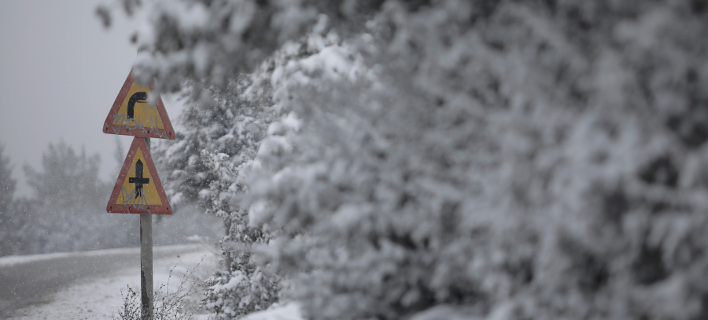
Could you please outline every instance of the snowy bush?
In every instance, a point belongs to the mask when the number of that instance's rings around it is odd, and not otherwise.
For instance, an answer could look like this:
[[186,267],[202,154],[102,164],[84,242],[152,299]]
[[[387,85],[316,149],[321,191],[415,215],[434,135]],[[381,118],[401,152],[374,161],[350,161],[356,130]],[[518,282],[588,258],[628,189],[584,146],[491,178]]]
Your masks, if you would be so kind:
[[[195,271],[199,265],[199,263],[193,267],[185,270],[184,274],[175,277],[179,279],[175,282],[173,279],[173,272],[175,272],[176,266],[170,270],[166,283],[160,285],[154,293],[153,298],[153,316],[151,320],[188,320],[195,319],[194,312],[193,300],[198,288],[201,283],[192,283]],[[113,317],[114,320],[141,320],[146,319],[143,315],[142,303],[140,293],[129,286],[126,286],[126,292],[121,291],[121,295],[123,299],[123,304]],[[208,315],[206,319],[212,319]]]
[[216,173],[217,178],[211,182],[209,212],[223,218],[227,234],[220,242],[224,255],[223,270],[219,270],[207,283],[211,285],[207,294],[207,306],[225,319],[238,317],[254,311],[264,310],[278,300],[279,280],[276,275],[265,272],[255,261],[254,250],[259,244],[267,243],[269,236],[258,229],[249,226],[247,211],[241,204],[241,196],[247,189],[244,178],[255,158],[258,143],[262,138],[272,116],[271,102],[262,98],[270,89],[269,81],[261,77],[254,76],[241,78],[236,84],[237,93],[230,96],[238,98],[228,103],[218,102],[227,108],[223,113],[234,119],[227,127],[227,133],[214,140],[201,154],[210,171]]
[[241,76],[229,84],[226,88],[210,87],[204,93],[192,88],[193,95],[189,99],[199,101],[188,105],[180,118],[181,124],[186,128],[184,133],[179,133],[175,142],[160,144],[157,149],[164,159],[161,164],[168,170],[171,182],[167,182],[167,192],[183,203],[198,201],[204,204],[210,213],[223,219],[227,235],[220,241],[224,256],[223,270],[217,270],[213,278],[207,281],[210,288],[207,293],[206,306],[224,318],[230,318],[265,309],[278,299],[278,277],[264,272],[252,261],[254,245],[266,243],[269,237],[257,229],[248,226],[247,211],[240,206],[240,194],[247,188],[243,183],[244,172],[251,166],[256,154],[257,144],[264,136],[273,112],[269,100],[270,84],[263,76]]
[[[219,305],[230,307],[238,317],[244,295],[217,295],[247,286],[269,266],[288,281],[282,296],[299,301],[309,319],[702,319],[708,317],[708,259],[705,254],[708,242],[706,142],[708,135],[707,53],[708,7],[703,1],[438,1],[208,1],[154,2],[147,27],[137,35],[143,76],[156,76],[167,90],[176,89],[182,78],[223,86],[244,70],[269,79],[273,89],[254,94],[274,105],[265,135],[234,155],[207,149],[205,155],[218,176],[209,193],[230,225],[224,247],[230,269],[214,288]],[[267,242],[259,256],[255,259],[253,246]]]

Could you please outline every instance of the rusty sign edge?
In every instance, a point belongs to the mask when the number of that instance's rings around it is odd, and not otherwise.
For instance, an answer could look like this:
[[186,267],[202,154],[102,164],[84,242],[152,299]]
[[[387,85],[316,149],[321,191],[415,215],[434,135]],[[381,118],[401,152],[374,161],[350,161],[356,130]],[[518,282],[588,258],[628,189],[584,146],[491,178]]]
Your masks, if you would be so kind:
[[[161,130],[156,128],[150,132],[147,132],[143,130],[129,129],[125,124],[122,124],[117,126],[112,123],[113,122],[112,118],[116,115],[127,95],[134,81],[132,68],[128,76],[125,81],[104,122],[103,128],[103,132],[107,134],[127,135],[136,137],[151,138],[167,139],[171,140],[175,139],[175,133],[162,101],[161,97],[158,97],[156,106],[164,127],[165,134],[161,135],[155,132]],[[154,87],[151,83],[150,90]]]
[[[105,210],[109,213],[125,213],[148,214],[159,214],[172,215],[172,209],[160,180],[158,173],[155,167],[149,151],[143,137],[134,137],[133,141],[130,147],[107,205]],[[163,205],[146,205],[147,210],[130,205],[122,204],[115,204],[121,191],[124,181],[128,174],[132,161],[137,153],[137,148],[140,148],[149,170],[151,172],[150,177],[154,179],[154,186]]]

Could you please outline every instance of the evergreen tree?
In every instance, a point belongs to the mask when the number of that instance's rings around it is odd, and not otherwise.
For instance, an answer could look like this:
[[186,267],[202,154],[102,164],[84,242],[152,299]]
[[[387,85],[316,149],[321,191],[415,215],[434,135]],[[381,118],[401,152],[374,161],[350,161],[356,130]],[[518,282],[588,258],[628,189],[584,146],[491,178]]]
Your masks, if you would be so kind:
[[42,236],[37,232],[35,211],[38,207],[37,200],[30,198],[14,199],[11,206],[1,219],[0,224],[0,240],[3,244],[0,250],[0,256],[5,255],[20,255],[41,252],[41,247],[37,240]]
[[[212,198],[229,206],[222,216],[236,222],[228,232],[234,246],[224,246],[227,257],[259,251],[237,245],[251,234],[240,226],[261,227],[270,243],[260,249],[260,260],[237,261],[236,270],[254,261],[257,268],[273,267],[286,284],[283,296],[299,301],[308,319],[702,319],[708,317],[708,283],[705,279],[708,218],[704,196],[708,188],[705,145],[708,70],[704,67],[708,43],[701,40],[708,29],[708,8],[703,1],[461,1],[184,1],[157,1],[148,17],[149,28],[136,36],[141,52],[137,66],[141,77],[156,77],[162,89],[177,90],[186,78],[222,88],[246,71],[269,80],[272,90],[255,93],[274,106],[264,137],[236,155],[208,153],[216,178],[211,187]],[[232,310],[220,310],[227,318],[246,313],[241,277],[232,273],[230,280],[213,289],[238,292],[220,303]],[[255,150],[254,158],[238,155]]]
[[272,116],[271,104],[261,93],[271,90],[267,79],[261,76],[242,76],[224,89],[210,87],[207,94],[198,92],[200,104],[194,103],[187,106],[180,119],[185,130],[178,133],[174,142],[167,142],[159,145],[156,152],[160,154],[160,163],[168,172],[167,192],[183,203],[201,203],[207,208],[207,212],[223,219],[226,235],[220,242],[225,259],[224,269],[218,271],[208,282],[207,307],[227,318],[241,316],[253,311],[265,309],[278,299],[278,278],[263,271],[254,261],[253,250],[255,246],[267,243],[269,238],[259,230],[248,225],[247,209],[241,206],[239,193],[244,191],[243,175],[238,179],[239,172],[248,167],[256,155],[258,143],[265,135],[265,131]]
[[126,238],[128,234],[116,236],[114,230],[125,229],[124,223],[128,221],[115,215],[105,214],[105,200],[110,191],[110,186],[98,178],[99,155],[88,156],[84,150],[79,153],[62,141],[56,144],[50,144],[42,159],[42,172],[25,165],[25,172],[30,186],[34,192],[33,197],[38,204],[27,215],[32,221],[26,239],[27,250],[34,253],[45,252],[86,250],[125,246],[131,242]]
[[12,202],[16,184],[16,181],[12,177],[12,168],[9,160],[4,153],[4,146],[0,145],[0,214],[5,217],[9,212]]
[[16,182],[11,176],[12,172],[12,168],[10,164],[10,160],[4,155],[4,146],[0,145],[0,243],[4,244],[0,249],[0,256],[11,254],[15,252],[17,246],[15,232],[17,232],[22,216],[17,214],[19,213],[14,210],[15,202],[13,198]]

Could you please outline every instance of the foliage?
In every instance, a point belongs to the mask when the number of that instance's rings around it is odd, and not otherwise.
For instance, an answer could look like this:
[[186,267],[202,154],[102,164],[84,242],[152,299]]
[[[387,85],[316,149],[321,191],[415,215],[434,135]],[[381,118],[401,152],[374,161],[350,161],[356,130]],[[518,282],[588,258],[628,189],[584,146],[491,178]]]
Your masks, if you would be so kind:
[[207,296],[207,306],[224,318],[238,317],[254,311],[263,310],[278,300],[279,278],[263,270],[254,259],[254,248],[268,242],[269,236],[258,229],[250,227],[248,221],[248,209],[241,207],[241,195],[247,188],[244,179],[256,155],[258,143],[262,138],[273,114],[270,101],[263,98],[264,94],[270,91],[270,84],[263,76],[243,77],[230,86],[230,91],[220,94],[221,100],[214,103],[221,106],[225,118],[231,118],[230,122],[226,125],[227,133],[216,137],[202,153],[202,157],[210,171],[216,174],[216,179],[210,183],[210,191],[209,212],[223,219],[227,235],[220,242],[225,259],[224,264],[227,270],[220,270],[207,282],[210,286]]
[[[172,291],[170,288],[170,282],[173,278],[173,272],[175,268],[171,269],[166,283],[159,286],[154,293],[153,320],[189,320],[194,319],[194,315],[189,309],[189,304],[190,296],[194,295],[199,286],[194,284],[189,281],[194,272],[199,265],[198,264],[187,271],[184,275],[180,277],[176,286]],[[123,306],[113,318],[119,320],[142,320],[142,307],[140,294],[127,285],[127,292],[120,291],[123,298]]]
[[[155,150],[161,165],[168,173],[165,184],[167,193],[178,203],[195,203],[208,204],[209,200],[208,192],[212,181],[217,180],[217,173],[209,169],[200,154],[204,150],[213,153],[220,153],[230,156],[249,157],[254,141],[260,139],[257,135],[261,135],[267,125],[263,124],[268,116],[261,108],[268,103],[252,96],[257,93],[252,93],[250,98],[241,98],[252,85],[261,90],[268,90],[268,86],[263,80],[242,77],[225,88],[210,87],[200,94],[193,90],[194,96],[184,95],[189,103],[183,111],[178,120],[183,128],[177,135],[175,140],[159,144]],[[254,86],[254,81],[259,81]]]
[[34,253],[32,243],[41,236],[34,233],[37,229],[33,225],[32,217],[37,204],[36,200],[23,198],[13,200],[10,207],[2,215],[0,222],[0,241],[4,244],[0,249],[0,256],[9,255],[14,255]]
[[[99,179],[98,172],[100,161],[98,155],[88,156],[84,151],[78,153],[63,141],[56,144],[50,144],[42,159],[42,172],[28,166],[24,166],[28,182],[34,192],[30,207],[18,208],[18,212],[24,220],[25,229],[21,246],[24,253],[44,253],[48,252],[86,250],[126,246],[131,243],[125,217],[105,214],[105,200],[110,191],[110,186]],[[115,230],[126,230],[117,235]],[[111,234],[110,238],[105,236]]]
[[11,176],[12,172],[12,168],[9,160],[4,153],[4,147],[0,144],[0,214],[5,215],[8,211],[11,205],[13,196],[15,189],[16,182]]
[[[278,299],[278,278],[262,271],[252,259],[254,245],[267,243],[268,237],[257,229],[248,226],[247,211],[240,207],[239,195],[230,190],[244,190],[243,177],[238,178],[239,172],[250,166],[256,155],[257,143],[263,137],[273,112],[269,101],[263,98],[263,93],[271,91],[269,83],[263,76],[242,76],[224,89],[214,87],[208,88],[208,94],[198,94],[201,103],[188,105],[179,119],[185,130],[177,134],[175,141],[158,145],[157,150],[161,164],[169,172],[166,184],[168,193],[179,203],[201,202],[208,208],[208,212],[223,219],[227,235],[220,241],[225,257],[224,270],[220,270],[207,282],[211,287],[207,294],[207,306],[224,317],[234,317],[266,308]],[[196,150],[203,151],[201,155]]]
[[47,150],[43,155],[42,164],[43,172],[39,172],[30,166],[25,166],[25,172],[28,177],[28,184],[35,191],[37,198],[51,201],[60,207],[69,207],[74,202],[81,207],[93,203],[98,196],[98,169],[100,162],[99,155],[88,156],[83,149],[80,155],[71,147],[62,141],[56,144],[50,143]]
[[0,256],[14,253],[17,249],[17,244],[20,236],[18,233],[21,229],[24,221],[16,214],[16,208],[23,204],[19,201],[13,201],[13,196],[15,189],[16,181],[11,177],[12,169],[9,158],[4,155],[4,147],[0,144],[0,242],[4,244],[0,249]]
[[[238,228],[229,228],[227,255],[238,254],[246,225],[263,227],[269,242],[255,268],[270,266],[289,282],[283,295],[300,301],[308,319],[417,319],[466,318],[505,319],[702,319],[708,315],[707,248],[706,139],[708,69],[705,64],[708,42],[700,41],[708,28],[708,8],[703,1],[461,1],[242,1],[155,1],[148,13],[148,27],[136,36],[141,52],[138,63],[143,77],[157,76],[163,89],[176,90],[184,79],[191,79],[197,96],[211,85],[221,88],[245,70],[268,80],[273,89],[255,95],[274,105],[265,138],[234,155],[205,148],[217,177],[210,190],[216,208],[227,204],[227,210],[215,211]],[[230,272],[245,264],[237,259]],[[242,294],[231,296],[237,307]]]
[[[98,178],[98,169],[100,161],[97,155],[87,156],[83,150],[80,154],[63,142],[55,144],[50,144],[43,157],[42,167],[43,171],[38,171],[29,166],[24,166],[28,181],[35,193],[29,198],[13,199],[14,183],[10,176],[11,171],[7,159],[0,154],[0,177],[3,190],[3,206],[0,212],[0,240],[4,244],[0,250],[0,255],[43,253],[61,251],[87,250],[128,246],[133,244],[125,217],[110,216],[105,214],[105,201],[110,187]],[[126,230],[121,233],[115,230]]]

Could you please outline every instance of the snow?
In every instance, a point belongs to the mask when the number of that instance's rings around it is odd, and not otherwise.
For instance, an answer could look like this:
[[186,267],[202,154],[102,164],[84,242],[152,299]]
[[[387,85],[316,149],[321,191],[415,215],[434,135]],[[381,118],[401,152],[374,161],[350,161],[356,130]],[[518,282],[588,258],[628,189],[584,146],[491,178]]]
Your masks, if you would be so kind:
[[[165,9],[165,16],[177,22],[154,24],[160,36],[145,45],[151,73],[166,84],[187,79],[223,84],[224,77],[239,85],[223,94],[238,96],[204,106],[207,124],[226,118],[205,132],[211,141],[196,143],[206,151],[218,178],[208,191],[229,227],[223,248],[233,270],[256,270],[270,262],[277,276],[284,278],[283,295],[299,300],[303,312],[313,319],[469,319],[473,310],[481,318],[579,319],[706,318],[708,287],[704,282],[706,236],[706,191],[708,130],[704,108],[706,79],[705,52],[705,8],[691,4],[653,2],[639,5],[613,1],[590,2],[579,0],[530,4],[505,2],[486,8],[485,1],[446,0],[419,6],[392,0],[372,8],[352,2],[336,13],[346,18],[315,22],[310,12],[333,13],[320,2],[267,2],[253,10],[254,1],[208,3],[212,24],[193,25],[192,18]],[[262,291],[259,287],[244,287],[261,274],[240,272],[223,273],[211,299],[216,311],[233,318]],[[275,231],[267,258],[252,259],[247,248],[255,242],[245,226]],[[366,35],[346,27],[329,29],[327,25],[359,20],[365,16]],[[243,78],[238,73],[249,72],[264,59],[259,72]],[[263,309],[273,301],[265,298],[251,310]],[[196,130],[186,138],[197,142],[202,133]],[[234,31],[223,30],[218,21],[229,22]],[[184,30],[182,21],[204,30]],[[304,25],[315,32],[299,37]],[[257,81],[270,78],[268,87]],[[241,113],[257,120],[232,116]],[[173,41],[186,44],[171,49]]]
[[217,284],[213,286],[212,287],[215,292],[218,292],[234,290],[242,281],[246,280],[246,279],[242,272],[238,271],[234,271],[234,276],[225,284]]
[[241,319],[243,320],[301,320],[303,319],[301,314],[299,305],[295,303],[288,303],[283,305],[275,304],[270,308],[268,310],[257,312],[252,313]]
[[[18,310],[11,319],[58,319],[76,320],[83,319],[110,319],[114,317],[123,304],[121,293],[126,294],[128,285],[139,293],[140,283],[140,265],[123,269],[96,279],[86,279],[52,294],[46,304],[31,306]],[[180,278],[189,270],[196,267],[194,274],[198,276],[209,276],[213,271],[217,257],[200,245],[187,245],[183,246],[167,246],[154,248],[154,253],[181,248],[188,250],[200,249],[190,253],[154,260],[154,286],[156,290],[163,284],[172,292]],[[18,257],[4,257],[0,259],[0,267],[63,257],[103,256],[121,253],[137,253],[138,247],[128,249],[117,249],[88,252],[47,254]],[[194,319],[208,319],[208,314],[195,314]],[[173,270],[171,278],[169,270]]]
[[[50,260],[60,258],[95,256],[103,256],[133,253],[139,251],[139,248],[120,248],[116,249],[110,249],[81,252],[64,252],[45,254],[28,255],[18,256],[8,256],[0,257],[0,267],[12,266],[14,265],[45,260]],[[194,248],[194,245],[178,245],[180,246],[158,247],[154,248],[154,253],[169,249],[183,249]]]
[[[45,304],[30,306],[17,310],[14,316],[8,319],[22,320],[51,319],[61,320],[102,319],[115,319],[123,303],[122,294],[127,294],[127,286],[138,292],[140,288],[140,279],[139,266],[136,266],[119,270],[96,279],[86,279],[52,294]],[[169,292],[175,292],[182,277],[194,270],[190,278],[200,285],[204,277],[210,277],[220,255],[213,253],[202,245],[181,245],[175,246],[154,247],[154,253],[184,251],[193,251],[189,253],[156,260],[154,264],[154,285],[156,292],[163,284]],[[119,254],[134,254],[139,252],[139,248],[126,248],[83,252],[59,253],[24,256],[12,256],[0,258],[0,268],[40,261],[71,257],[78,258],[88,256],[107,256]],[[275,304],[267,310],[249,314],[242,320],[303,320],[299,307],[295,302],[284,304]],[[216,319],[202,310],[192,310],[195,320]],[[203,297],[202,292],[196,292],[193,296],[197,302]],[[232,282],[240,281],[233,277]]]

